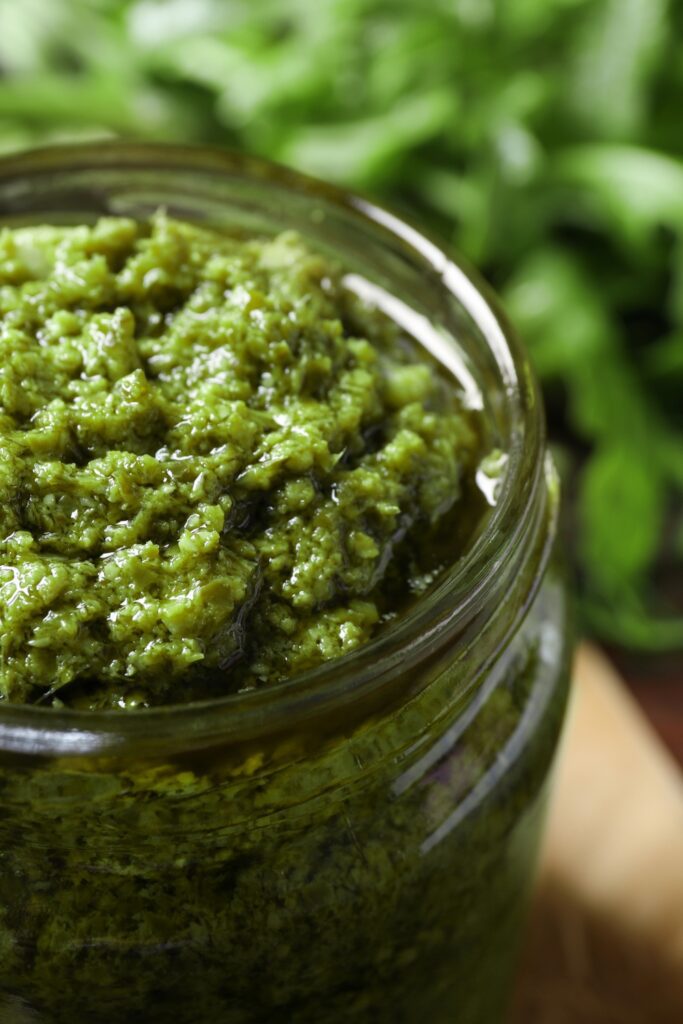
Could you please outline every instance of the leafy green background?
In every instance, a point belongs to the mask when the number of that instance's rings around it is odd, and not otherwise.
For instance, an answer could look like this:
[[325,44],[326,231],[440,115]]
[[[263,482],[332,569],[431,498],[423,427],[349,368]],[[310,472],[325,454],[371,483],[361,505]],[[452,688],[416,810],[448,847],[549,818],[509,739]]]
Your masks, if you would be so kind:
[[454,242],[494,283],[529,347],[544,383],[550,419],[570,493],[568,517],[582,617],[587,630],[624,646],[652,650],[683,648],[683,39],[683,2],[677,0],[321,0],[0,0],[0,149],[9,150],[41,142],[112,134],[221,143],[265,155],[379,196]]

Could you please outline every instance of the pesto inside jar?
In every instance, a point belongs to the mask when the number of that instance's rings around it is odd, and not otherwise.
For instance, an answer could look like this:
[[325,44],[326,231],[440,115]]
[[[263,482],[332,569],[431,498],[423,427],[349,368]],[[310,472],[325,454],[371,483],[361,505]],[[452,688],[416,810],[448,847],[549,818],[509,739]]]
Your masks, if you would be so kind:
[[231,237],[157,213],[148,223],[110,216],[93,225],[4,228],[0,245],[0,700],[88,708],[128,708],[192,701],[277,682],[355,649],[403,609],[466,544],[480,511],[472,483],[483,454],[482,427],[457,386],[394,322],[362,301],[346,286],[342,267],[312,250],[292,231],[271,239]]

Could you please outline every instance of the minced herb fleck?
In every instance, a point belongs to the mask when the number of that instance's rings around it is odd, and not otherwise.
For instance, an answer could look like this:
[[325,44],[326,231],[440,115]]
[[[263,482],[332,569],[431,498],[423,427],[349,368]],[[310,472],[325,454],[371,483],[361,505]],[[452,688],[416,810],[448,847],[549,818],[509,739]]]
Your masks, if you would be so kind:
[[146,223],[110,216],[91,226],[5,228],[0,238],[0,700],[111,708],[182,702],[278,681],[343,654],[366,642],[422,577],[412,540],[433,528],[452,509],[477,452],[476,431],[459,404],[457,391],[384,316],[364,305],[345,288],[341,269],[309,249],[295,233],[246,241],[172,219],[160,212]]

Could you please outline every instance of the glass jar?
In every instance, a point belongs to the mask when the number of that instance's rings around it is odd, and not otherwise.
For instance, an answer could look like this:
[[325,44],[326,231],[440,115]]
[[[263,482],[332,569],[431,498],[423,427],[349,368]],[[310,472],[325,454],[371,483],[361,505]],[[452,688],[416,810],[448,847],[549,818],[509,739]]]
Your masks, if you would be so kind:
[[293,227],[319,249],[339,257],[350,270],[349,284],[381,305],[458,376],[473,403],[480,403],[506,464],[498,480],[487,480],[491,511],[468,550],[410,610],[362,649],[288,682],[202,704],[120,713],[0,705],[0,1018],[5,1022],[128,1024],[365,1024],[489,1024],[500,1019],[514,961],[567,689],[568,636],[565,593],[551,561],[559,488],[545,448],[541,403],[530,367],[487,291],[420,233],[364,200],[259,161],[211,150],[114,143],[43,150],[0,160],[0,222],[8,224],[85,222],[107,213],[143,217],[162,205],[175,216],[238,231],[266,233]]

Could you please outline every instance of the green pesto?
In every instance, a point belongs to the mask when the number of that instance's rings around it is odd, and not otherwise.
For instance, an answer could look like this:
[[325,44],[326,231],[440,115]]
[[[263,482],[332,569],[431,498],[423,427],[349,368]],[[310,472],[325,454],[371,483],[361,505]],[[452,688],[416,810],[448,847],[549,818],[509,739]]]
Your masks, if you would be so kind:
[[[166,704],[272,683],[357,647],[428,587],[443,565],[455,559],[482,518],[473,478],[483,475],[492,486],[504,470],[504,454],[486,451],[484,426],[463,409],[458,389],[397,328],[346,291],[341,271],[289,233],[271,241],[230,238],[158,215],[147,225],[110,217],[91,227],[18,229],[1,235],[0,470],[2,653],[0,691],[5,700],[100,708]],[[19,1024],[486,1024],[500,1021],[532,871],[548,776],[565,703],[567,639],[562,589],[551,575],[521,624],[514,619],[534,588],[537,560],[530,559],[459,659],[448,650],[406,674],[395,664],[391,698],[379,707],[338,710],[251,740],[165,758],[137,753],[134,743],[107,756],[36,757],[3,753],[0,761],[0,1021]],[[497,654],[484,681],[476,678],[482,646]]]
[[358,647],[430,578],[416,543],[455,510],[477,452],[476,431],[459,404],[458,393],[394,326],[345,290],[341,271],[289,232],[271,240],[240,240],[158,214],[147,224],[110,216],[91,226],[4,229],[0,241],[0,700],[124,708],[191,700],[281,680]]
[[[549,772],[564,707],[567,647],[560,588],[554,580],[543,588],[534,608],[487,683],[463,705],[457,698],[459,667],[449,664],[442,675],[395,709],[326,736],[320,720],[305,730],[204,756],[157,763],[69,758],[28,764],[0,761],[0,841],[0,1019],[15,1024],[374,1024],[499,1024],[503,1013],[532,873]],[[559,642],[549,646],[540,640],[550,629]]]

